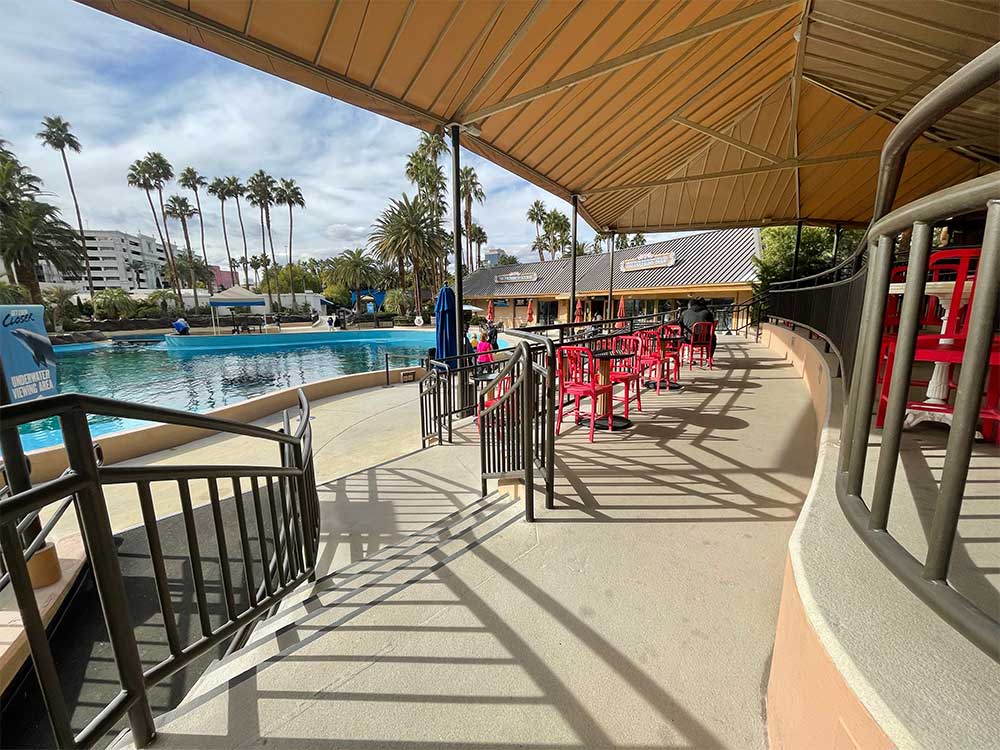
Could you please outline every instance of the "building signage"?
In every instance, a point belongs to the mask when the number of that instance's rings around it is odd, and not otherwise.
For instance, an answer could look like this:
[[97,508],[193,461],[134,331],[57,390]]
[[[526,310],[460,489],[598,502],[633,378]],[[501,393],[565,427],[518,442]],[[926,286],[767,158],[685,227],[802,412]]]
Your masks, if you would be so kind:
[[538,280],[537,274],[533,272],[512,272],[495,276],[495,283],[533,282]]
[[673,266],[677,260],[673,251],[655,254],[651,253],[646,253],[631,259],[623,260],[620,265],[620,270],[623,272],[634,271]]
[[56,365],[54,351],[44,327],[44,308],[40,305],[0,305],[0,360],[11,404],[56,394]]

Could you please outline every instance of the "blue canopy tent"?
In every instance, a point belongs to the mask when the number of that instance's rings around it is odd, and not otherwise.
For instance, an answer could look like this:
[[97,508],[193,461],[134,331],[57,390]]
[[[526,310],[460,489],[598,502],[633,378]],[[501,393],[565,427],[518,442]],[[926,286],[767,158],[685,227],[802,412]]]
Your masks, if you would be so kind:
[[445,360],[458,354],[458,343],[456,337],[456,320],[457,308],[454,290],[446,286],[441,288],[435,306],[436,334],[436,348],[435,357],[439,360]]

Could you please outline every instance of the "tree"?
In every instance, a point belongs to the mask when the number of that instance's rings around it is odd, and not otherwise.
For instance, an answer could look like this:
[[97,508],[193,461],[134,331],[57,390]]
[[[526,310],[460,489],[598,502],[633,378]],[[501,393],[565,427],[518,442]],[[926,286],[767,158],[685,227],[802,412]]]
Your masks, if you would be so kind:
[[640,232],[635,234],[632,238],[630,242],[630,247],[640,247],[645,245],[646,243],[645,235]]
[[336,306],[342,307],[346,307],[350,305],[350,292],[345,286],[334,283],[326,285],[323,289],[323,298]]
[[176,294],[173,290],[165,289],[159,289],[150,293],[146,298],[146,302],[160,307],[164,314],[168,312],[168,307],[175,308],[179,306],[179,300]]
[[[415,151],[409,155],[405,172],[406,176],[417,188],[417,197],[424,202],[438,226],[439,233],[445,234],[444,219],[448,206],[446,198],[447,182],[444,171],[438,162],[439,158],[450,151],[442,135],[423,133]],[[426,259],[427,266],[431,271],[432,280],[444,285],[447,274],[447,246],[443,244],[435,257]],[[405,287],[405,282],[401,281],[400,285]]]
[[244,280],[247,286],[249,286],[249,257],[245,226],[242,217],[240,199],[246,192],[246,188],[236,176],[230,176],[225,179],[227,197],[235,198],[243,242],[244,250],[243,258]]
[[375,263],[370,254],[363,248],[345,251],[334,259],[333,279],[335,283],[339,284],[351,291],[356,292],[369,287],[375,270]]
[[383,305],[385,310],[396,315],[406,315],[412,302],[412,297],[404,289],[398,288],[394,288],[387,292]]
[[67,309],[71,307],[77,292],[75,288],[63,286],[58,286],[47,289],[43,294],[43,300],[47,308],[51,312],[52,318],[53,326],[56,333],[62,333],[64,329],[64,321]]
[[260,257],[255,255],[250,258],[250,266],[254,271],[254,276],[255,284],[259,286],[259,271],[263,265],[261,261]]
[[137,289],[140,285],[139,278],[139,273],[144,272],[145,270],[145,264],[137,259],[134,259],[126,262],[126,268],[131,272],[133,279],[133,283]]
[[199,188],[207,186],[207,180],[202,176],[192,167],[186,167],[181,171],[178,181],[180,185],[192,191],[195,198],[195,207],[199,220],[200,235],[204,261],[207,267],[208,262],[202,213],[200,202]]
[[135,302],[122,288],[110,288],[97,292],[94,297],[93,302],[96,316],[100,315],[107,319],[120,319],[128,317],[133,314],[136,306]]
[[464,205],[465,230],[469,245],[466,256],[470,269],[474,269],[481,265],[481,257],[478,264],[473,264],[471,229],[473,225],[472,216],[472,207],[473,201],[483,204],[485,197],[485,192],[474,169],[470,166],[466,166],[461,169],[459,182],[460,192]]
[[561,255],[565,253],[569,242],[570,222],[568,217],[556,208],[547,213],[543,226],[543,237],[551,254],[551,259],[555,259],[557,254]]
[[401,282],[403,277],[403,259],[408,259],[413,270],[414,308],[419,310],[421,298],[421,270],[441,254],[444,243],[444,234],[432,211],[420,197],[412,200],[405,193],[400,199],[391,201],[390,206],[377,218],[367,245],[385,262],[395,262],[399,267]]
[[219,200],[222,222],[222,226],[228,266],[231,273],[235,273],[235,265],[231,255],[226,227],[225,208],[225,201],[229,196],[227,184],[226,180],[222,178],[214,178],[208,186],[208,192]]
[[481,245],[488,243],[488,237],[484,229],[479,224],[472,224],[470,229],[468,232],[468,238],[469,242],[476,245],[477,250],[476,252],[479,263],[478,267],[482,267],[481,256]]
[[605,242],[610,239],[611,235],[609,232],[598,231],[595,235],[592,246],[592,254],[598,255],[605,253]]
[[264,252],[262,255],[258,256],[259,266],[263,271],[263,275],[265,282],[270,308],[272,311],[275,309],[273,299],[271,285],[271,275],[269,269],[272,260]]
[[[757,274],[755,293],[766,291],[773,282],[791,279],[795,244],[796,226],[776,226],[763,228],[761,232],[762,250],[760,256],[753,259]],[[830,267],[832,256],[833,230],[826,227],[803,226],[800,244],[796,276],[801,277],[820,272]]]
[[27,297],[27,293],[24,287],[19,284],[11,283],[5,280],[0,280],[0,304],[11,305],[24,303]]
[[168,262],[168,275],[173,286],[178,289],[178,279],[174,265],[174,259],[165,239],[161,228],[160,221],[151,197],[151,192],[155,187],[153,176],[146,162],[140,159],[133,162],[130,167],[127,176],[127,185],[144,191],[153,217],[156,228]]
[[35,268],[41,261],[50,262],[60,273],[67,275],[79,274],[83,267],[77,235],[69,225],[61,219],[59,209],[53,206],[30,197],[17,202],[11,211],[5,211],[0,222],[0,251],[6,264],[14,270],[18,282],[26,288],[30,303],[43,304],[39,280]]
[[540,262],[545,260],[544,253],[545,245],[541,240],[541,229],[545,222],[548,214],[544,203],[540,200],[535,200],[531,205],[527,213],[527,220],[535,225],[536,233],[536,241],[533,245],[533,249],[537,250]]
[[[269,243],[271,260],[276,270],[279,266],[274,252],[270,216],[270,207],[275,204],[274,195],[276,184],[274,178],[262,170],[258,170],[247,180],[247,194],[249,202],[260,210],[262,249],[266,254]],[[282,306],[281,295],[278,291],[278,307]],[[266,233],[267,244],[265,244],[265,231]]]
[[188,228],[188,220],[198,214],[196,210],[185,197],[174,195],[169,198],[166,207],[166,215],[176,219],[180,222],[186,247],[189,272],[194,298],[194,305],[198,308],[198,292],[194,258],[190,242]]
[[72,133],[70,123],[58,116],[45,116],[42,121],[42,130],[36,135],[45,145],[60,152],[76,213],[82,256],[86,273],[89,294],[93,297],[94,289],[81,212],[66,152],[67,149],[79,154],[82,146],[76,136]]
[[508,253],[505,251],[501,250],[497,264],[500,266],[513,265],[519,264],[519,261],[517,257]]
[[[274,196],[276,204],[287,206],[289,219],[288,252],[288,259],[290,278],[292,274],[291,268],[293,260],[292,249],[293,227],[293,207],[305,208],[305,202],[300,188],[293,179],[281,179],[275,191]],[[292,283],[291,290],[293,307],[296,307],[295,287]]]

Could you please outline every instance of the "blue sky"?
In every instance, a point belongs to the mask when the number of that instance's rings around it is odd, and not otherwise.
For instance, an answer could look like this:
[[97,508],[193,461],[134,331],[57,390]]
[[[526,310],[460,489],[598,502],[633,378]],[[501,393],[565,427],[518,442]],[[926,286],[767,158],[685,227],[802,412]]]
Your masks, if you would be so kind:
[[[209,178],[232,173],[244,178],[261,167],[276,177],[292,177],[301,184],[308,207],[295,218],[295,250],[298,257],[326,257],[363,244],[376,217],[392,198],[414,190],[403,175],[406,157],[418,141],[419,131],[67,0],[0,0],[0,98],[0,138],[10,141],[16,154],[41,178],[69,219],[73,215],[61,162],[34,137],[43,116],[58,114],[70,121],[84,148],[71,162],[86,225],[95,229],[115,229],[152,234],[155,230],[143,195],[124,184],[128,165],[151,150],[161,151],[177,170],[190,165]],[[487,230],[490,247],[501,247],[527,259],[534,230],[523,216],[535,198],[569,213],[569,204],[473,154],[462,152],[463,164],[473,164],[487,193],[486,205],[474,207],[474,219]],[[219,262],[225,255],[217,204],[210,198],[203,204],[210,261]],[[285,218],[275,216],[275,249],[286,247]],[[236,220],[227,206],[230,243],[239,242]],[[260,236],[251,212],[244,212],[249,237]],[[580,221],[580,239],[590,240],[594,233]]]

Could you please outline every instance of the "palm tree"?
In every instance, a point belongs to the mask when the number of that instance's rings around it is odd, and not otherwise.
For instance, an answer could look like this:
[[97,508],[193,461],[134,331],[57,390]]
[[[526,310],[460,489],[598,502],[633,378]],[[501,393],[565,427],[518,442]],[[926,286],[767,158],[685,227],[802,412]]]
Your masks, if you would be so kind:
[[393,200],[388,208],[379,217],[369,238],[369,245],[384,261],[396,263],[402,271],[399,257],[408,257],[413,269],[414,297],[414,308],[419,310],[421,299],[421,267],[424,262],[431,262],[441,253],[444,242],[444,233],[429,207],[420,198],[411,201],[405,194],[398,200]]
[[241,211],[240,197],[246,194],[246,188],[237,176],[230,176],[225,178],[226,192],[227,197],[235,198],[244,248],[243,261],[244,277],[246,285],[249,286],[249,259],[247,238]]
[[187,260],[189,267],[189,273],[194,299],[194,307],[198,307],[198,298],[196,272],[194,258],[189,237],[188,224],[188,219],[193,218],[198,212],[185,197],[174,195],[168,199],[166,206],[166,215],[179,220],[181,225],[187,253]]
[[[292,253],[293,223],[293,207],[305,208],[304,199],[300,188],[293,179],[281,179],[274,193],[275,204],[288,206],[289,224],[288,251],[288,260],[290,271],[290,283],[292,279],[291,272],[293,254]],[[291,284],[292,304],[293,308],[297,306],[294,283]]]
[[131,272],[133,279],[133,283],[137,289],[139,286],[139,273],[145,271],[145,264],[138,260],[134,259],[126,262],[126,268]]
[[421,134],[418,150],[428,159],[435,164],[443,154],[450,154],[450,148],[443,136],[440,132],[430,133],[425,132]]
[[263,270],[263,274],[266,285],[270,308],[273,312],[274,306],[271,288],[270,274],[268,269],[271,264],[270,258],[265,253],[258,257],[260,266]]
[[[467,235],[473,225],[472,218],[472,208],[473,200],[481,204],[485,201],[485,193],[474,169],[470,165],[461,169],[459,182],[460,192],[464,205],[465,231]],[[470,240],[467,255],[469,268],[473,270],[478,266],[473,265],[472,244]]]
[[254,270],[254,274],[255,284],[259,287],[259,276],[258,272],[262,267],[262,263],[260,257],[255,255],[251,257],[250,262],[250,267]]
[[182,290],[180,276],[177,272],[169,230],[169,226],[166,220],[166,211],[163,190],[166,185],[173,180],[174,174],[172,166],[160,152],[148,152],[146,157],[143,161],[157,191],[160,207],[160,212],[163,219],[163,231],[165,239],[165,252],[173,270],[178,296],[183,301]]
[[375,262],[365,249],[346,250],[335,259],[334,272],[334,278],[335,282],[344,286],[350,290],[356,292],[366,288],[370,285],[376,269]]
[[478,263],[478,267],[482,267],[481,256],[481,246],[489,241],[484,228],[478,224],[473,224],[468,234],[468,240],[476,245],[476,254]]
[[32,199],[19,201],[13,212],[5,213],[0,224],[0,246],[4,262],[15,270],[17,281],[27,289],[31,304],[44,304],[35,267],[42,261],[50,262],[60,273],[67,275],[79,274],[83,268],[77,234],[69,225],[61,219],[59,209],[49,204]]
[[561,254],[564,252],[569,240],[568,234],[570,230],[570,223],[568,217],[557,209],[554,209],[547,213],[544,223],[544,235],[547,239],[552,259],[555,260],[557,252]]
[[174,291],[166,289],[159,289],[149,294],[146,298],[146,302],[159,306],[165,315],[169,306],[176,307],[178,303],[178,299]]
[[76,195],[66,151],[68,149],[76,153],[81,152],[81,144],[77,138],[70,129],[70,124],[59,116],[45,116],[42,121],[42,130],[36,134],[43,144],[55,150],[59,151],[61,155],[76,213],[79,232],[81,249],[87,279],[89,294],[93,297],[94,289],[79,202]]
[[21,285],[4,280],[0,280],[0,304],[10,305],[23,304],[26,297],[26,290]]
[[159,218],[152,200],[151,192],[155,187],[154,179],[147,163],[142,159],[132,162],[127,175],[127,184],[131,187],[143,190],[145,192],[150,209],[153,216],[155,225],[168,262],[168,275],[180,299],[179,286],[179,278],[176,272],[172,251],[164,237]]
[[75,288],[63,286],[57,286],[47,289],[43,294],[43,299],[52,314],[53,325],[56,333],[62,333],[64,329],[63,322],[66,309],[77,295],[77,291]]
[[[541,200],[535,200],[531,205],[527,213],[527,220],[535,225],[536,231],[536,240],[541,239],[541,229],[546,220],[547,214],[546,208],[544,204]],[[544,243],[534,243],[538,246],[536,248],[539,254],[539,260],[544,261]]]
[[633,237],[630,244],[631,247],[640,247],[646,244],[646,240],[644,234],[638,231]]
[[222,178],[214,178],[208,186],[208,193],[219,199],[222,222],[222,226],[228,266],[231,273],[235,273],[235,266],[231,255],[226,227],[225,210],[225,201],[229,197],[226,180]]
[[[262,170],[258,170],[247,181],[247,192],[250,203],[259,208],[261,220],[262,249],[266,254],[269,243],[271,258],[276,271],[279,267],[274,251],[270,217],[270,208],[274,203],[274,191],[276,186],[275,179]],[[278,290],[278,307],[282,306],[280,290]],[[265,244],[265,229],[266,233],[267,244]]]
[[180,185],[192,191],[195,198],[195,206],[199,220],[201,243],[203,254],[203,259],[206,265],[208,264],[204,227],[200,203],[199,187],[207,186],[207,180],[202,176],[192,167],[186,167],[181,171],[178,181]]

